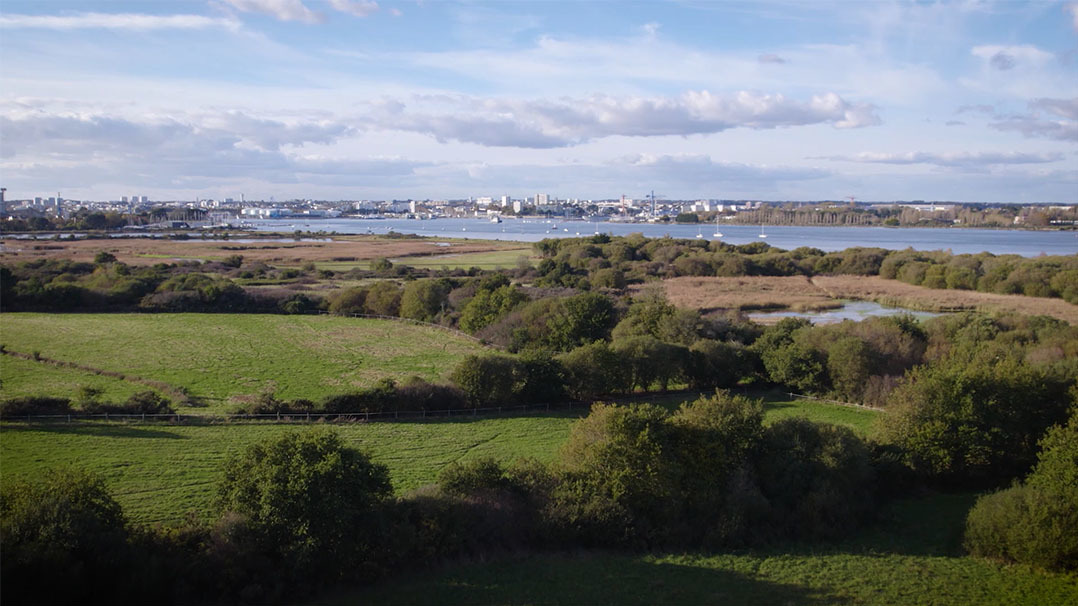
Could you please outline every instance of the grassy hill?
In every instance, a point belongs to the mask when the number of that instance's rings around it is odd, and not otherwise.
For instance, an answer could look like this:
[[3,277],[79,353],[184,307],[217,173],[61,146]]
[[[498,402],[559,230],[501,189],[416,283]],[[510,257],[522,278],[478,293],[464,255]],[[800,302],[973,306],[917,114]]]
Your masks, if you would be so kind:
[[[367,386],[382,378],[404,379],[416,375],[431,381],[445,377],[463,356],[481,351],[483,347],[471,339],[434,328],[384,320],[310,316],[227,314],[4,314],[0,315],[0,335],[7,350],[29,354],[37,351],[44,357],[188,388],[191,394],[205,401],[208,412],[226,412],[229,399],[271,391],[284,399],[306,398],[315,400]],[[105,389],[105,399],[120,400],[145,386],[93,379],[90,373],[23,361],[6,356],[0,359],[3,377],[0,397],[32,394],[71,396],[80,385],[94,385]]]

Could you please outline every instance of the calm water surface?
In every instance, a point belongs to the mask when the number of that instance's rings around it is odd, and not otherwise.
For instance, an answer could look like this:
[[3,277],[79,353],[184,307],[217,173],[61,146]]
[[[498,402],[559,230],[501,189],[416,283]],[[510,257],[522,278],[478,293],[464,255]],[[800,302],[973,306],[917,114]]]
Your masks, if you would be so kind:
[[792,311],[765,312],[747,314],[751,320],[762,321],[766,324],[788,317],[801,318],[807,318],[814,324],[831,324],[849,320],[859,321],[874,316],[887,316],[901,314],[909,314],[919,319],[934,317],[942,314],[937,313],[911,310],[893,307],[885,307],[873,302],[863,301],[853,301],[845,303],[843,307],[829,310],[800,312]]
[[715,240],[736,244],[763,241],[770,245],[788,250],[804,246],[835,251],[857,246],[891,249],[948,250],[956,254],[987,252],[995,254],[1016,254],[1025,256],[1078,254],[1078,232],[973,229],[961,228],[808,227],[796,226],[766,226],[762,231],[768,237],[760,239],[760,226],[723,225],[718,228],[713,224],[687,225],[635,224],[573,221],[548,221],[540,219],[507,219],[501,223],[492,223],[484,219],[446,219],[424,220],[390,219],[333,219],[292,221],[285,219],[256,221],[253,226],[259,230],[285,232],[297,230],[335,232],[342,234],[384,234],[389,231],[426,236],[450,238],[470,238],[533,242],[547,238],[588,236],[598,233],[622,236],[638,232],[649,238],[664,237]]

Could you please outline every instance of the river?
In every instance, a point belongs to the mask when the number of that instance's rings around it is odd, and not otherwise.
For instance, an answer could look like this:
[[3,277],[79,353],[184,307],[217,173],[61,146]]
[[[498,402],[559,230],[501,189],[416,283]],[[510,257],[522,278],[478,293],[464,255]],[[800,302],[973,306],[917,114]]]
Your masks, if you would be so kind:
[[[291,219],[254,221],[254,228],[261,231],[291,232],[296,230],[331,232],[342,234],[384,234],[390,231],[442,238],[469,238],[533,242],[547,238],[589,236],[597,232],[612,235],[641,233],[650,239],[667,235],[675,238],[721,240],[735,245],[759,241],[787,250],[806,246],[828,251],[842,250],[851,247],[878,247],[887,249],[948,250],[955,254],[987,252],[995,254],[1015,254],[1028,257],[1043,255],[1070,255],[1078,253],[1078,231],[996,230],[965,228],[808,227],[802,226],[765,226],[721,225],[717,230],[715,224],[654,224],[544,220],[539,218],[505,219],[501,224],[482,219],[445,219],[423,220],[395,219],[349,219]],[[761,231],[767,238],[760,238]]]

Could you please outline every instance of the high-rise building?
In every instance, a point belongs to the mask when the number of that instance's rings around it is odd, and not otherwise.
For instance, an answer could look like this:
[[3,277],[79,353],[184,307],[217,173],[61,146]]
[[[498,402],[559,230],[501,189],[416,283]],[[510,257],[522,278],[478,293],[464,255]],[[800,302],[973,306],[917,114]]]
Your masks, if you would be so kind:
[[544,205],[548,204],[549,199],[549,195],[544,193],[540,193],[536,195],[535,200],[536,205]]

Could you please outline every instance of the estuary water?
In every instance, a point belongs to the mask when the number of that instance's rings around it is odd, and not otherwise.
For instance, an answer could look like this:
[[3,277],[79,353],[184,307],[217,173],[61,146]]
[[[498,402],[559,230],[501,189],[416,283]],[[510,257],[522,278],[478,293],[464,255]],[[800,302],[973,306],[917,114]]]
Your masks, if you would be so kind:
[[469,238],[532,242],[548,238],[589,236],[598,233],[622,236],[638,232],[649,238],[669,236],[674,238],[720,240],[734,245],[760,241],[787,250],[805,246],[828,251],[842,250],[851,247],[878,247],[887,249],[948,250],[955,254],[989,252],[995,254],[1014,254],[1025,256],[1078,254],[1078,232],[1055,231],[1001,230],[962,228],[811,227],[797,226],[763,226],[699,224],[662,224],[566,221],[535,218],[521,219],[509,218],[498,224],[482,218],[419,220],[398,219],[289,219],[253,221],[254,230],[290,232],[295,230],[333,232],[341,234],[384,234],[390,232],[444,238]]
[[870,301],[849,301],[839,308],[827,310],[813,311],[782,311],[751,313],[747,315],[752,320],[766,324],[771,324],[788,317],[807,319],[814,324],[830,324],[837,323],[847,320],[859,321],[874,316],[887,316],[899,314],[908,314],[920,319],[935,317],[943,314],[931,312],[917,311],[894,307],[886,307]]

